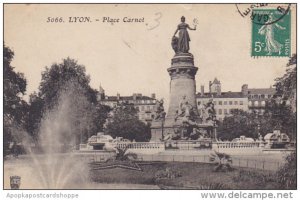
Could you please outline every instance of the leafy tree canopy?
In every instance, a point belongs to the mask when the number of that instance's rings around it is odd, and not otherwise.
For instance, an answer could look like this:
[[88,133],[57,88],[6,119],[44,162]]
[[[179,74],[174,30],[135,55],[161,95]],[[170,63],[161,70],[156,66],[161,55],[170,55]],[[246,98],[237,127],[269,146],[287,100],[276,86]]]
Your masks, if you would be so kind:
[[96,91],[89,86],[90,78],[86,73],[84,65],[80,65],[73,59],[68,58],[63,60],[63,62],[58,64],[57,63],[53,64],[50,68],[46,67],[45,71],[42,74],[42,79],[39,88],[40,91],[39,96],[44,99],[46,106],[51,108],[57,101],[59,97],[58,93],[68,82],[76,80],[83,89],[85,89],[85,93],[89,101],[95,103],[96,101]]
[[114,108],[113,115],[112,119],[110,121],[107,125],[107,133],[111,135],[113,137],[122,137],[126,139],[128,139],[132,141],[134,140],[137,142],[142,142],[149,141],[151,138],[151,133],[150,126],[146,124],[139,120],[137,116],[137,112],[133,105],[126,105],[124,104],[122,105]]
[[15,71],[11,64],[14,57],[14,52],[8,47],[4,45],[3,48],[3,76],[4,81],[3,84],[3,105],[4,113],[3,122],[4,155],[5,157],[9,152],[9,143],[13,141],[18,142],[23,138],[24,134],[23,127],[26,122],[26,113],[28,108],[27,104],[22,98],[26,91],[26,87],[27,83],[24,74]]
[[6,120],[13,120],[19,124],[24,123],[23,119],[26,105],[26,104],[25,100],[24,102],[21,97],[25,94],[27,82],[25,78],[23,73],[17,72],[14,71],[14,67],[10,66],[14,56],[14,52],[8,47],[7,48],[4,44],[3,51],[3,62],[4,66],[3,70],[4,76],[4,89],[3,93],[4,107],[4,114],[6,118]]
[[292,108],[293,113],[294,112],[296,112],[296,100],[297,80],[297,56],[295,53],[290,59],[286,66],[286,72],[283,76],[276,79],[275,78],[276,84],[275,82],[276,91],[276,95],[281,96],[285,100],[289,100]]

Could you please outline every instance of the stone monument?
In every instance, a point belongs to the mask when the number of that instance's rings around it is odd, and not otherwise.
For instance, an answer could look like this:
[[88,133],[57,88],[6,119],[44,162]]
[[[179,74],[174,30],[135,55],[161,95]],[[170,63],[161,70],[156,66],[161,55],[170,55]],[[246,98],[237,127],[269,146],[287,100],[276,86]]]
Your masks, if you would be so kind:
[[[172,135],[178,138],[182,138],[186,135],[190,135],[195,128],[211,128],[212,124],[207,122],[206,117],[203,121],[203,116],[201,117],[197,109],[196,98],[196,87],[195,76],[198,70],[198,68],[194,66],[194,56],[189,51],[189,46],[190,38],[187,29],[192,30],[196,30],[196,26],[192,29],[185,21],[184,15],[181,19],[181,23],[178,25],[173,37],[171,45],[175,53],[174,57],[171,60],[171,67],[167,69],[168,72],[171,79],[170,84],[170,96],[169,107],[166,116],[156,118],[152,123],[151,129],[152,135],[152,140],[156,141],[159,140],[164,140],[165,135]],[[178,32],[178,38],[176,35]]]

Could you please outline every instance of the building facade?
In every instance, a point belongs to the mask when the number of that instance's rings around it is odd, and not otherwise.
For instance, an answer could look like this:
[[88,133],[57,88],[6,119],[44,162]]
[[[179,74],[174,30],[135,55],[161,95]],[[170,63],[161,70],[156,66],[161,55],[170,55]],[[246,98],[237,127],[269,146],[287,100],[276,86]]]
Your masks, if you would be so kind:
[[209,87],[209,92],[207,93],[204,92],[204,86],[201,86],[201,92],[196,95],[197,105],[197,107],[200,111],[210,99],[213,99],[214,106],[216,113],[216,118],[221,121],[223,120],[225,116],[229,116],[232,110],[239,109],[239,110],[248,111],[248,96],[243,94],[242,92],[222,92],[221,89],[221,83],[216,77],[212,83],[210,80]]
[[137,109],[138,113],[138,118],[145,123],[151,123],[153,118],[154,118],[155,114],[156,99],[155,94],[152,94],[151,97],[145,96],[139,93],[135,93],[131,96],[121,96],[119,93],[115,96],[109,96],[105,95],[105,93],[104,89],[100,86],[98,96],[97,94],[97,99],[102,105],[106,105],[112,108],[116,106],[117,104],[121,103],[132,104]]
[[248,96],[248,104],[249,110],[250,112],[254,112],[258,114],[263,114],[265,110],[267,102],[271,99],[276,92],[276,89],[271,87],[269,88],[248,88],[248,85],[246,84],[245,83],[242,87],[242,92],[243,94]]
[[209,81],[209,92],[207,93],[204,92],[204,86],[201,86],[201,92],[197,94],[196,99],[197,97],[197,106],[199,110],[212,98],[214,103],[216,114],[217,120],[223,120],[225,116],[230,116],[231,110],[238,109],[250,112],[254,112],[258,114],[262,114],[265,112],[266,106],[268,102],[273,97],[276,92],[276,89],[271,87],[269,88],[248,88],[247,84],[242,85],[241,92],[221,92],[221,83],[216,77],[213,82]]
[[198,93],[196,97],[197,102],[197,106],[199,110],[211,99],[213,99],[214,106],[216,114],[216,118],[221,121],[223,120],[225,116],[229,116],[232,110],[238,109],[241,110],[248,111],[248,98],[245,96],[240,93],[242,92],[223,92],[219,95],[214,95],[210,93],[203,93],[205,94]]

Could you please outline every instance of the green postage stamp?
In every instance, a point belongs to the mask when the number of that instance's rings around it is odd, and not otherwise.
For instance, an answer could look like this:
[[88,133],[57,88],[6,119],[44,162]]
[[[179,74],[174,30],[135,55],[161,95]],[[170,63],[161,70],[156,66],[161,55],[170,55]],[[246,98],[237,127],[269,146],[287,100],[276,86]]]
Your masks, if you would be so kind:
[[251,56],[262,56],[285,57],[289,57],[291,53],[291,14],[290,10],[281,11],[277,9],[255,9],[252,13],[252,44]]

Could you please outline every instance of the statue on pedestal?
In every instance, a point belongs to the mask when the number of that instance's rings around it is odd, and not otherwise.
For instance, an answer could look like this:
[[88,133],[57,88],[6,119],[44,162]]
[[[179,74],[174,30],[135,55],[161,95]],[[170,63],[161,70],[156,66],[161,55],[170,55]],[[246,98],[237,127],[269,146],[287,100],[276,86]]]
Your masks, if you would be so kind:
[[163,107],[164,102],[162,98],[159,102],[159,100],[156,100],[155,109],[155,115],[154,120],[163,120],[165,116],[166,113],[164,111],[164,105]]
[[215,111],[214,106],[213,99],[210,99],[209,102],[200,108],[200,118],[201,118],[203,123],[207,123],[212,121],[213,120],[213,116],[215,116]]
[[[196,26],[195,24],[195,28],[190,28],[190,26],[186,23],[185,22],[185,18],[183,15],[181,18],[181,23],[178,25],[176,30],[173,36],[172,41],[172,48],[174,49],[175,53],[188,53],[189,51],[189,46],[190,38],[187,29],[192,30],[196,30]],[[174,36],[176,35],[179,30],[179,37]]]

